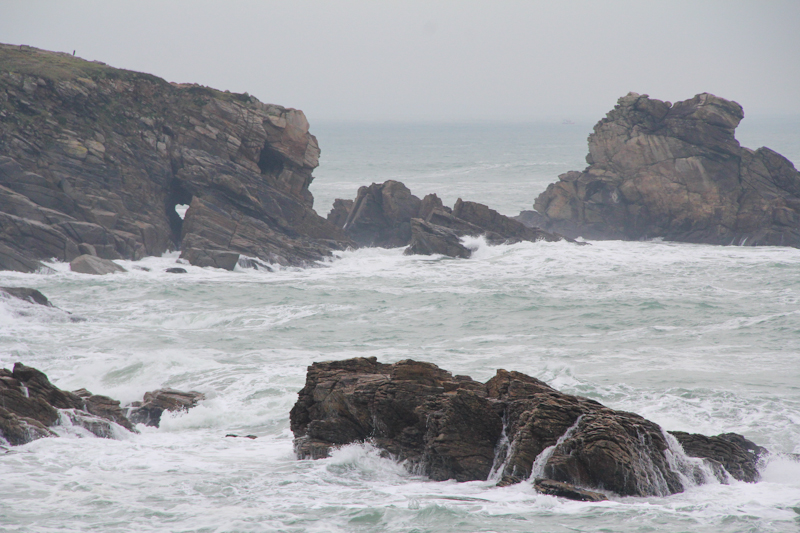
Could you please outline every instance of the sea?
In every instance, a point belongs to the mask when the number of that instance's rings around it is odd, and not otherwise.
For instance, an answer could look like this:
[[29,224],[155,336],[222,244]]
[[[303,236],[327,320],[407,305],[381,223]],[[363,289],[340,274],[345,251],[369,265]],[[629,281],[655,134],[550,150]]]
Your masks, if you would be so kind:
[[[800,523],[800,445],[800,250],[794,248],[717,246],[664,242],[593,241],[590,246],[544,242],[491,246],[477,236],[466,240],[475,251],[470,259],[403,255],[403,248],[347,250],[310,268],[216,270],[176,264],[178,253],[119,263],[129,272],[99,277],[72,273],[67,264],[52,262],[50,274],[0,273],[0,285],[40,289],[58,308],[48,308],[0,298],[0,368],[21,362],[44,371],[55,385],[68,391],[83,388],[130,403],[146,392],[163,387],[204,392],[206,398],[188,412],[165,414],[159,428],[139,426],[138,435],[119,429],[113,439],[98,438],[68,423],[54,428],[59,435],[16,447],[0,446],[0,532],[416,532],[798,532]],[[638,413],[668,429],[715,435],[734,431],[769,449],[758,483],[687,485],[684,492],[666,497],[612,497],[607,502],[583,503],[537,494],[531,480],[501,488],[490,482],[433,482],[384,457],[368,442],[344,446],[323,460],[297,460],[288,418],[310,363],[359,356],[390,363],[409,358],[432,362],[451,372],[487,381],[500,368],[528,373],[564,392],[592,398],[611,408]],[[531,208],[536,197],[563,172],[583,169],[592,121],[517,123],[313,123],[323,153],[311,187],[317,211],[324,217],[335,198],[355,198],[358,187],[391,179],[403,181],[418,197],[435,192],[449,206],[459,198],[480,202],[510,216]],[[800,166],[800,117],[745,118],[736,135],[744,147],[769,146]],[[186,274],[164,273],[170,266],[184,266]]]

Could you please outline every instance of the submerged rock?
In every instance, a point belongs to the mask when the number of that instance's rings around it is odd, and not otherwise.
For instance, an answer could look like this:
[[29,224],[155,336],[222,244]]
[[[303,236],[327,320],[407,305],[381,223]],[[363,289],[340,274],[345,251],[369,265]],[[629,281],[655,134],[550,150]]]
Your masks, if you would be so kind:
[[[654,423],[634,414],[612,410],[590,399],[564,394],[527,375],[501,370],[485,384],[464,376],[455,376],[429,363],[406,360],[391,365],[378,363],[374,357],[312,364],[290,417],[298,457],[319,458],[327,456],[331,447],[368,440],[410,467],[436,480],[454,479],[460,481],[495,479],[505,485],[535,476],[584,488],[602,489],[622,495],[668,495],[684,490],[683,479],[688,477],[699,483],[711,481],[717,474],[723,482],[728,476],[714,468],[717,464],[742,466],[727,473],[738,480],[753,481],[748,468],[755,469],[759,454],[745,451],[752,444],[742,437],[727,439],[730,449],[717,448],[713,458],[689,460],[675,440]],[[685,453],[702,458],[708,456],[690,446]],[[738,462],[743,456],[749,459],[747,466]]]
[[536,199],[534,206],[537,213],[522,212],[520,220],[576,238],[636,240],[659,237],[670,240],[695,243],[800,246],[800,175],[790,161],[765,146],[754,151],[740,146],[733,132],[744,116],[740,104],[705,93],[688,100],[672,104],[629,92],[595,127],[588,140],[587,168],[581,172],[574,171],[563,174]]
[[143,401],[132,403],[129,407],[128,419],[135,424],[141,423],[150,426],[158,427],[164,411],[174,412],[179,411],[185,411],[196,406],[199,401],[205,398],[205,394],[195,391],[180,391],[172,389],[161,389],[145,393]]
[[23,287],[0,287],[0,292],[21,300],[47,307],[54,307],[44,294],[35,289]]

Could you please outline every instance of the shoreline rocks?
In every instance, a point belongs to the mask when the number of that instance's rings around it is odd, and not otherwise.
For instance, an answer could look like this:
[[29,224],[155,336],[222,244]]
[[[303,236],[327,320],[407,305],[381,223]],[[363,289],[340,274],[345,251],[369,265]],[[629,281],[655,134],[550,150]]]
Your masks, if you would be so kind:
[[129,407],[121,407],[120,402],[106,396],[93,394],[84,388],[73,392],[64,391],[54,386],[43,372],[17,362],[12,370],[0,369],[0,438],[13,446],[25,444],[40,438],[59,436],[50,428],[66,425],[79,426],[102,438],[114,438],[118,427],[137,434],[135,424],[140,423],[157,427],[163,411],[188,410],[204,398],[203,394],[195,391],[183,392],[170,389],[164,389],[146,393],[143,402],[135,402]]
[[[390,365],[378,363],[374,357],[311,364],[307,379],[290,416],[298,458],[325,458],[333,447],[368,440],[388,454],[434,480],[454,479],[460,481],[496,479],[503,486],[534,477],[565,483],[578,489],[605,490],[624,496],[664,496],[684,491],[684,478],[700,483],[716,480],[727,482],[728,476],[751,483],[758,480],[757,462],[766,451],[737,434],[708,437],[676,433],[672,436],[657,425],[635,414],[612,410],[592,400],[562,393],[536,379],[517,372],[500,371],[486,383],[477,382],[466,376],[455,376],[429,363],[407,360]],[[553,485],[548,489],[556,492],[569,487]]]
[[453,208],[445,207],[436,194],[430,194],[421,199],[413,195],[403,183],[391,179],[383,183],[361,187],[354,201],[337,199],[328,217],[329,222],[338,225],[349,238],[360,246],[391,247],[409,246],[404,253],[427,255],[440,254],[452,257],[468,258],[472,252],[460,243],[460,238],[466,236],[484,236],[489,244],[505,244],[527,241],[535,242],[541,240],[552,242],[561,240],[576,241],[536,228],[531,228],[512,218],[503,215],[485,205],[458,199]]
[[630,92],[596,125],[588,140],[587,168],[581,172],[573,171],[563,174],[535,199],[534,211],[524,211],[517,218],[527,224],[562,233],[573,238],[638,240],[656,238],[682,242],[714,244],[800,246],[800,174],[786,158],[766,147],[752,150],[740,146],[733,133],[744,115],[741,105],[707,93],[673,104]]

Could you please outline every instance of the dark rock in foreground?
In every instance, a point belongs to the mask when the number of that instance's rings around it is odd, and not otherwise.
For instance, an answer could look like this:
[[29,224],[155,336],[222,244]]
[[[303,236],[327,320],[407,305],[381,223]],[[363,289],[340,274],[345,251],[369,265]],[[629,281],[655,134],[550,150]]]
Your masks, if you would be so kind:
[[800,174],[786,158],[764,146],[754,151],[740,146],[733,133],[744,115],[739,104],[705,93],[674,105],[630,92],[595,127],[589,138],[588,168],[563,174],[536,199],[533,212],[523,212],[520,219],[537,226],[573,237],[638,240],[657,237],[682,242],[717,244],[800,246]]
[[[454,376],[432,364],[407,360],[390,365],[378,363],[375,358],[315,363],[308,369],[307,380],[291,413],[291,427],[295,437],[295,448],[299,458],[325,458],[332,447],[369,440],[385,452],[435,480],[454,479],[460,481],[498,479],[504,486],[533,476],[585,488],[601,489],[623,495],[667,495],[682,491],[687,478],[693,483],[709,482],[714,477],[725,483],[728,476],[717,467],[723,464],[733,478],[746,481],[757,481],[756,463],[763,450],[740,436],[711,437],[713,443],[722,438],[724,445],[711,446],[714,452],[690,444],[685,451],[687,455],[706,459],[688,459],[678,443],[684,436],[676,435],[677,441],[655,424],[636,414],[612,410],[590,399],[560,393],[539,380],[520,373],[501,370],[485,384],[464,376]],[[558,491],[558,484],[546,490]]]
[[103,395],[95,395],[84,389],[72,392],[64,391],[54,386],[43,372],[17,362],[12,371],[0,368],[0,438],[12,445],[21,445],[40,438],[58,436],[49,428],[59,425],[80,426],[101,438],[114,438],[116,425],[129,431],[136,432],[135,423],[157,426],[163,411],[188,410],[205,396],[198,392],[184,392],[168,389],[146,393],[143,402],[135,402],[130,420],[118,401]]
[[[217,91],[203,86],[172,84],[151,75],[123,70],[60,53],[0,44],[0,268],[30,272],[43,268],[39,260],[71,261],[83,253],[109,260],[136,259],[177,249],[193,264],[227,268],[239,254],[282,265],[306,265],[352,244],[340,230],[315,213],[309,188],[320,151],[302,111],[262,103],[250,95]],[[190,204],[183,221],[174,209],[177,204]]]
[[46,296],[39,291],[35,289],[23,287],[0,287],[0,292],[4,293],[12,297],[25,301],[47,307],[53,307],[53,306]]
[[412,194],[405,184],[390,180],[382,184],[374,184],[360,188],[355,201],[336,200],[327,220],[342,227],[347,236],[360,246],[397,247],[411,245],[405,253],[426,255],[439,254],[467,258],[471,252],[459,242],[461,237],[483,235],[490,244],[498,244],[545,240],[550,242],[564,240],[563,236],[528,227],[523,223],[501,214],[485,205],[459,199],[451,210],[434,194],[430,194],[421,200]]
[[534,482],[534,486],[538,493],[556,496],[578,501],[587,501],[591,502],[604,501],[608,500],[607,496],[601,493],[578,488],[571,484],[545,479],[538,478]]

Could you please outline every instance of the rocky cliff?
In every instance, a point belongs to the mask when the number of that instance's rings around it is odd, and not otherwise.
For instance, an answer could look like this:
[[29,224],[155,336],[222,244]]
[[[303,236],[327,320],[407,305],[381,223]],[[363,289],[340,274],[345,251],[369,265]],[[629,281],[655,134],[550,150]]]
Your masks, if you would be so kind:
[[[83,253],[110,259],[135,259],[180,248],[182,257],[199,266],[232,266],[240,253],[283,265],[302,265],[322,258],[351,242],[340,230],[312,210],[313,198],[308,188],[321,151],[302,111],[262,103],[252,96],[219,91],[196,85],[175,85],[151,75],[117,69],[64,54],[17,46],[0,45],[0,268],[34,270],[42,259],[70,260]],[[176,204],[190,204],[184,220],[175,211]]]
[[523,212],[520,217],[525,223],[574,237],[579,235],[593,239],[642,239],[660,237],[670,240],[696,243],[800,246],[800,175],[790,161],[768,148],[753,150],[741,147],[733,134],[744,115],[740,104],[705,93],[675,105],[630,92],[595,127],[588,140],[587,169],[563,174],[536,199],[533,212]]

